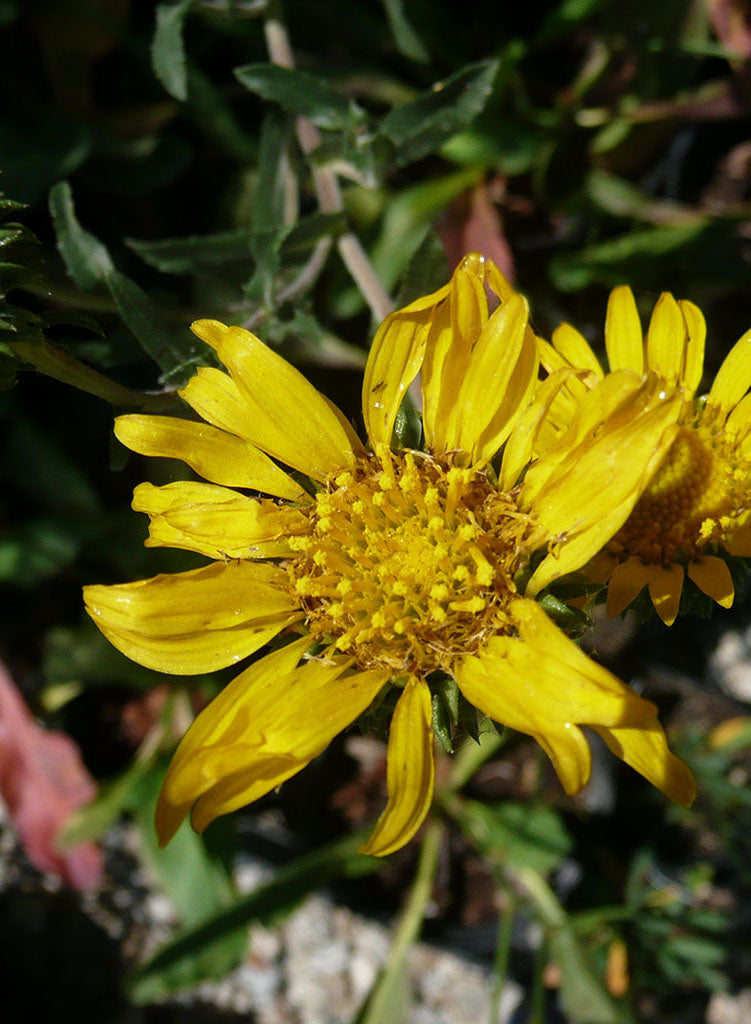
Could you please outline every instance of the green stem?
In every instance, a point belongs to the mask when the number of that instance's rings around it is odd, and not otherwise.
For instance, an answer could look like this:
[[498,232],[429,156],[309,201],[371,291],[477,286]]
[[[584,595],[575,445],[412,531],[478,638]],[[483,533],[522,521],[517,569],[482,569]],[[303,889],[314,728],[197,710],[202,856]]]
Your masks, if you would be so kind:
[[364,1014],[357,1024],[384,1024],[389,1018],[389,1007],[392,1003],[395,987],[399,982],[407,953],[419,936],[433,887],[445,827],[437,821],[427,826],[422,841],[419,860],[407,903],[402,913],[393,938],[387,961],[380,980],[370,999]]
[[115,406],[145,409],[152,411],[165,410],[175,404],[175,392],[148,393],[138,392],[122,386],[77,360],[69,354],[39,338],[32,342],[6,342],[13,353],[46,375],[109,402]]
[[534,973],[532,983],[529,1024],[545,1024],[545,996],[544,973],[546,961],[546,945],[543,940],[535,952],[534,963]]
[[507,905],[499,917],[498,936],[493,971],[494,978],[491,999],[490,1021],[496,1021],[500,1018],[501,1001],[507,977],[510,956],[513,925],[517,903],[515,898],[508,893]]
[[489,731],[481,734],[478,743],[470,739],[466,739],[455,757],[453,767],[449,781],[444,791],[446,795],[458,792],[463,788],[476,771],[500,749],[504,742],[504,737],[494,731]]

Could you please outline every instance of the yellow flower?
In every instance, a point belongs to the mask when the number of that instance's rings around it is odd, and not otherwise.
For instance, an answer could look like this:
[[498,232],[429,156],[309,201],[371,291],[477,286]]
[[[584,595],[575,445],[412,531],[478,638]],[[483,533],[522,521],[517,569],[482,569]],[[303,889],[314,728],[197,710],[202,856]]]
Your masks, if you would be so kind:
[[[317,756],[391,684],[401,690],[390,727],[387,762],[388,802],[364,851],[383,856],[412,838],[430,807],[434,776],[430,680],[439,672],[451,674],[466,698],[489,717],[536,737],[551,758],[567,793],[575,793],[589,779],[590,752],[581,724],[596,729],[615,753],[681,804],[692,801],[695,785],[687,767],[670,753],[654,707],[588,658],[550,619],[533,597],[549,582],[583,565],[624,521],[676,414],[676,405],[629,373],[589,391],[576,425],[523,475],[545,407],[545,390],[533,400],[538,368],[535,339],[528,327],[526,303],[509,288],[493,265],[475,256],[466,258],[448,286],[387,317],[375,338],[365,374],[363,408],[370,447],[362,445],[340,412],[285,361],[246,330],[206,320],[193,324],[194,333],[214,347],[227,372],[202,367],[180,394],[204,422],[132,414],[116,419],[116,436],[141,454],[181,458],[207,481],[138,486],[133,506],[151,516],[149,544],[188,548],[214,560],[201,569],[122,585],[86,587],[86,607],[103,633],[125,654],[149,667],[180,674],[218,669],[250,656],[274,637],[292,640],[249,666],[199,715],[178,748],[163,786],[155,821],[161,842],[168,841],[190,809],[195,829],[269,792]],[[391,449],[393,428],[405,391],[421,369],[427,451]],[[535,554],[536,562],[524,594],[515,582]],[[276,462],[309,477],[316,486],[305,489]],[[487,465],[507,438],[499,475]],[[486,282],[504,302],[489,313]]]
[[[607,609],[610,615],[620,614],[647,585],[653,605],[664,622],[671,626],[678,613],[685,572],[700,590],[722,606],[731,607],[735,595],[731,576],[723,554],[751,557],[751,395],[751,330],[742,336],[724,360],[706,397],[696,397],[703,373],[706,326],[702,312],[691,303],[663,292],[654,308],[645,339],[631,289],[621,285],[610,294],[605,325],[605,344],[611,371],[624,369],[657,376],[667,394],[681,396],[683,402],[673,442],[627,521],[588,568],[592,578],[608,582]],[[552,347],[540,341],[542,362],[552,373],[570,365],[590,372],[593,379],[603,379],[603,369],[584,338],[566,323],[552,335]],[[565,422],[578,397],[570,391],[558,401],[559,422]],[[586,386],[580,381],[573,383],[579,398]]]

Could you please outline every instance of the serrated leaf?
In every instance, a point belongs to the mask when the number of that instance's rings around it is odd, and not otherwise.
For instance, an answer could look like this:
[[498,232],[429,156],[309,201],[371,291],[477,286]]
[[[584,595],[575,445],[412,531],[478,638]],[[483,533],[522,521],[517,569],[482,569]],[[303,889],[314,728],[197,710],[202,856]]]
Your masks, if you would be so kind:
[[434,733],[444,749],[449,754],[453,753],[452,727],[458,721],[458,690],[453,680],[447,677],[445,681],[431,687],[432,716]]
[[355,123],[363,119],[364,115],[358,106],[332,88],[325,79],[306,71],[281,67],[270,64],[251,64],[235,69],[234,74],[243,86],[263,99],[276,103],[284,110],[292,114],[306,116],[319,127],[333,130],[349,128]]
[[395,148],[395,160],[398,166],[407,165],[435,151],[454,133],[465,128],[482,110],[492,90],[494,80],[500,66],[499,60],[487,60],[466,66],[414,101],[391,111],[380,123],[378,132],[390,139]]
[[6,216],[24,209],[28,208],[28,204],[7,198],[0,193],[0,219],[4,219]]
[[114,270],[114,265],[107,249],[98,239],[83,228],[76,217],[70,185],[66,181],[56,183],[49,191],[49,207],[57,239],[57,243],[68,272],[79,287],[85,290],[91,289],[104,280],[107,274]]
[[183,33],[183,22],[194,0],[180,0],[176,3],[158,4],[156,12],[156,27],[151,46],[151,60],[154,73],[169,94],[183,103],[188,97],[188,78]]

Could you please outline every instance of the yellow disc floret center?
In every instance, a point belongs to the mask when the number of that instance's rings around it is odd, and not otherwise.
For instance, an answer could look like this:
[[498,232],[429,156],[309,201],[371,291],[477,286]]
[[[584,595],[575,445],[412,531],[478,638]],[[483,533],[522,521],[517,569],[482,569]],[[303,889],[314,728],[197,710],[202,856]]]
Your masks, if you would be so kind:
[[695,410],[690,406],[691,418],[687,416],[667,454],[622,530],[614,537],[609,546],[615,554],[640,557],[645,563],[667,565],[675,561],[697,559],[709,544],[723,544],[731,534],[748,506],[751,466],[722,426],[718,426],[711,409]]
[[308,535],[293,540],[300,554],[288,563],[292,583],[303,604],[313,636],[353,655],[361,667],[380,667],[399,672],[424,674],[437,669],[449,669],[458,656],[476,651],[484,637],[505,627],[507,602],[515,591],[513,578],[523,559],[524,539],[530,529],[530,518],[519,510],[511,495],[499,492],[484,471],[477,472],[439,461],[417,452],[395,453],[380,449],[377,456],[362,456],[355,468],[332,477],[316,498]]

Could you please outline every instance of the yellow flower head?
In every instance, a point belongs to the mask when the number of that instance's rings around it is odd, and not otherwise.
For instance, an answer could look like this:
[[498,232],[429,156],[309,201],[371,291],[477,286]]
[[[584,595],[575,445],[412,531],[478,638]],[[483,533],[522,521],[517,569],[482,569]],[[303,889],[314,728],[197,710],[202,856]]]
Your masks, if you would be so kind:
[[[734,588],[724,554],[751,556],[751,396],[746,394],[751,384],[751,330],[742,336],[725,359],[707,396],[696,397],[703,372],[706,325],[698,307],[664,292],[654,307],[645,340],[632,291],[623,285],[610,294],[605,327],[605,341],[611,372],[625,369],[658,377],[665,392],[683,398],[674,440],[628,519],[589,567],[592,577],[608,581],[607,612],[617,616],[647,585],[653,604],[663,621],[670,626],[677,616],[685,572],[701,591],[726,608],[733,604]],[[553,333],[552,346],[540,343],[542,362],[552,373],[567,365],[589,371],[594,379],[603,379],[603,369],[583,337],[566,323]],[[564,423],[576,399],[569,386],[568,405],[559,398],[558,413]]]
[[[414,836],[430,806],[434,775],[430,684],[438,672],[451,674],[466,698],[487,716],[536,737],[549,755],[567,792],[574,793],[589,779],[590,751],[581,724],[597,730],[614,752],[674,799],[689,804],[695,787],[687,767],[670,753],[654,707],[589,659],[547,616],[533,596],[553,580],[582,566],[626,520],[677,413],[677,404],[631,373],[621,374],[588,392],[575,423],[531,466],[531,452],[547,408],[550,385],[536,392],[538,358],[525,304],[490,262],[470,255],[446,287],[389,316],[377,333],[365,373],[363,407],[369,445],[362,445],[342,415],[298,371],[246,330],[206,320],[193,324],[194,333],[214,347],[228,372],[201,368],[180,395],[204,422],[135,414],[117,418],[117,438],[138,453],[182,459],[207,481],[138,486],[133,507],[151,516],[149,544],[187,548],[213,560],[203,568],[122,585],[86,587],[86,607],[103,633],[125,654],[148,666],[172,673],[200,673],[239,662],[277,636],[290,642],[250,665],[200,714],[177,749],[162,790],[155,821],[161,842],[167,842],[190,810],[196,828],[267,793],[308,764],[390,684],[400,691],[390,730],[387,767],[388,803],[364,851],[381,855],[395,850]],[[392,448],[394,424],[406,390],[421,369],[426,450]],[[304,489],[279,463],[316,483]],[[487,466],[506,441],[499,473]],[[485,285],[503,301],[491,313]]]

